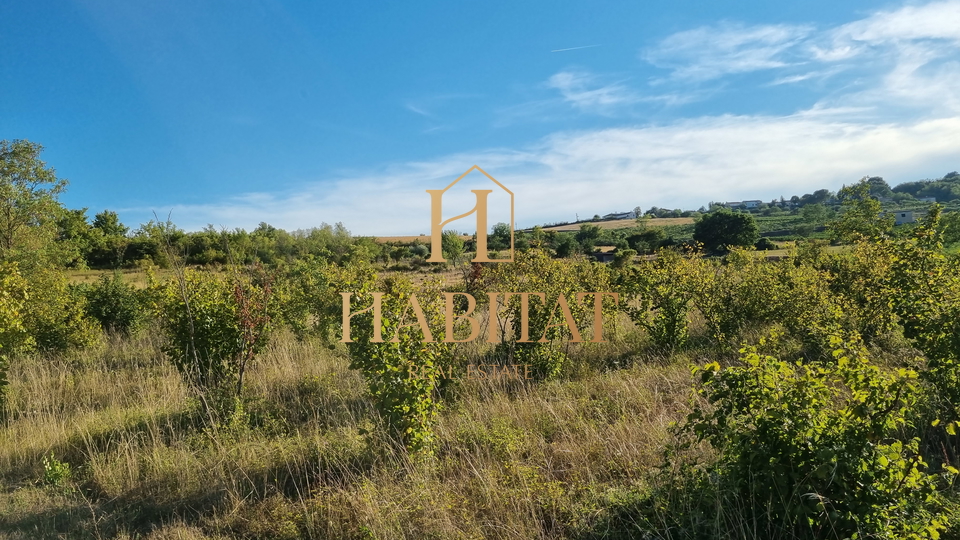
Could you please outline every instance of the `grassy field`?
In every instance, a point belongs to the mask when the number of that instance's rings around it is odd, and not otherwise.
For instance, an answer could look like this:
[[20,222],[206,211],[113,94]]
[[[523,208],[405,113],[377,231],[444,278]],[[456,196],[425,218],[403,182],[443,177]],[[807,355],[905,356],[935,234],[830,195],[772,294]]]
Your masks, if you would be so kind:
[[469,381],[461,385],[443,413],[437,430],[442,444],[435,458],[415,461],[393,447],[376,423],[360,374],[348,369],[345,354],[285,335],[275,340],[250,373],[246,417],[217,429],[196,429],[197,406],[178,374],[164,358],[158,341],[149,330],[132,339],[112,338],[98,349],[74,358],[29,357],[13,363],[10,410],[17,411],[0,432],[0,538],[12,540],[53,538],[190,539],[225,538],[530,538],[600,537],[608,510],[644,488],[643,473],[658,462],[668,423],[682,417],[691,385],[686,358],[636,357],[640,336],[622,328],[615,343],[589,344],[575,351],[566,377],[538,385]]

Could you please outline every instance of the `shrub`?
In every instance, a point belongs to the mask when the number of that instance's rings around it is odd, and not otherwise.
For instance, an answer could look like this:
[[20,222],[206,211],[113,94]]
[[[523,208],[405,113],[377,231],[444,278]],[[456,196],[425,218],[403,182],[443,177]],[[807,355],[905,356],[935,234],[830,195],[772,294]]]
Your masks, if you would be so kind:
[[342,313],[342,301],[340,292],[351,291],[359,295],[367,292],[374,282],[375,276],[372,266],[363,261],[352,262],[342,267],[321,259],[309,258],[296,261],[285,273],[277,289],[282,318],[301,340],[311,333],[318,335],[327,343],[331,343],[330,331],[340,324]]
[[635,300],[634,304],[627,304],[625,297],[623,307],[634,322],[648,331],[654,344],[658,347],[670,350],[681,347],[685,344],[688,336],[688,313],[691,301],[710,274],[706,272],[703,261],[695,254],[685,256],[675,250],[663,249],[658,252],[656,259],[624,270],[618,278],[618,289],[627,297]]
[[[542,249],[518,253],[513,263],[500,263],[492,268],[488,277],[488,287],[493,286],[501,291],[542,293],[544,297],[529,295],[526,305],[520,296],[513,296],[506,302],[504,311],[512,330],[511,339],[499,347],[518,364],[530,364],[533,375],[538,378],[546,378],[559,374],[566,360],[565,341],[574,337],[556,305],[561,295],[567,300],[570,313],[580,330],[592,319],[593,308],[592,297],[578,301],[575,294],[590,291],[609,291],[609,272],[606,266],[593,263],[586,259],[551,259]],[[611,301],[608,296],[603,302],[609,307]],[[530,341],[520,341],[524,336],[528,336]],[[603,329],[593,328],[595,333]]]
[[86,300],[86,311],[89,316],[98,321],[104,330],[124,334],[131,334],[141,327],[146,318],[146,310],[140,294],[136,288],[125,283],[118,272],[110,276],[104,275],[91,287],[85,288],[84,293]]
[[738,537],[747,529],[761,538],[936,538],[945,525],[937,493],[938,475],[930,474],[918,451],[918,438],[906,439],[901,434],[909,426],[908,415],[920,396],[916,383],[917,374],[904,368],[889,374],[870,362],[859,345],[848,344],[835,337],[831,342],[836,362],[807,364],[793,363],[759,355],[752,349],[744,349],[743,366],[721,368],[716,362],[702,368],[699,393],[709,405],[698,405],[677,431],[695,441],[707,442],[717,453],[709,474],[688,465],[679,467],[679,484],[693,489],[674,494],[659,505],[658,516],[697,537],[725,538]]
[[766,237],[762,237],[754,244],[754,248],[759,251],[765,251],[778,249],[778,245]]
[[60,271],[49,269],[37,269],[30,273],[28,296],[24,309],[23,325],[30,337],[30,345],[38,350],[61,352],[85,348],[96,342],[98,338],[97,325],[86,316],[86,299],[79,289],[69,285],[66,276]]
[[[351,341],[348,345],[351,362],[350,367],[363,373],[377,408],[390,427],[408,448],[416,452],[431,453],[436,439],[432,428],[440,408],[439,391],[451,381],[443,376],[448,373],[453,361],[453,343],[444,342],[440,332],[444,325],[444,311],[445,301],[438,282],[428,282],[415,290],[405,277],[391,277],[382,281],[381,314],[380,330],[384,341],[374,342],[374,316],[370,311],[360,312],[373,304],[372,294],[351,294],[350,313],[357,313],[351,319]],[[434,340],[429,343],[418,324],[410,325],[405,319],[410,317],[411,297],[415,293],[426,323]]]
[[266,345],[272,326],[271,321],[275,312],[271,279],[265,276],[244,276],[238,272],[231,276],[216,273],[195,271],[187,269],[176,279],[154,286],[154,308],[167,339],[164,351],[187,382],[200,392],[204,398],[212,398],[214,408],[221,412],[242,394],[244,372],[247,365]]
[[28,286],[26,281],[20,274],[15,264],[9,263],[0,264],[0,422],[5,418],[5,399],[7,383],[8,353],[20,347],[28,338],[23,323],[23,310],[26,303]]

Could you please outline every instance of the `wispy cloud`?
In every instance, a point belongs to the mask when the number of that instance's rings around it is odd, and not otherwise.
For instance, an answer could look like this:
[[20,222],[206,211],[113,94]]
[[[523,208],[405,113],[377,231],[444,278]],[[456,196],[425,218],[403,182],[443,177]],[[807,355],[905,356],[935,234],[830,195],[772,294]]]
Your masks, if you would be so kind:
[[675,79],[697,81],[714,79],[725,75],[784,67],[796,62],[787,52],[813,32],[813,27],[805,25],[770,25],[748,26],[742,24],[725,22],[714,26],[706,26],[673,34],[641,54],[642,58],[653,65],[671,70],[671,77]]
[[547,82],[548,87],[558,90],[565,101],[582,110],[602,113],[609,111],[611,107],[637,102],[640,98],[620,82],[616,82],[604,84],[594,75],[583,71],[561,71],[550,77]]
[[[660,126],[557,133],[522,151],[497,150],[451,155],[431,162],[411,163],[302,186],[294,192],[250,194],[207,205],[178,205],[155,209],[164,216],[172,208],[174,221],[191,230],[208,224],[254,228],[261,220],[291,230],[341,221],[356,234],[420,234],[428,231],[428,198],[424,190],[444,186],[476,162],[515,191],[518,225],[525,226],[637,206],[698,207],[712,200],[748,198],[771,199],[849,183],[867,174],[884,176],[893,183],[943,174],[956,168],[960,158],[960,117],[899,124],[853,122],[840,113],[826,115],[706,117]],[[148,209],[130,209],[125,215],[149,215]]]
[[414,113],[431,119],[434,115],[419,106],[412,103],[405,103],[404,106],[406,109]]

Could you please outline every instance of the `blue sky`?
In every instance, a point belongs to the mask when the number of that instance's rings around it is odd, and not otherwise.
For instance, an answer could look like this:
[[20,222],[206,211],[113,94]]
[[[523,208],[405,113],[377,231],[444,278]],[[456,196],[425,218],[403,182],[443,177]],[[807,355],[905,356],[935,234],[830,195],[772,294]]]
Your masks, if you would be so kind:
[[473,165],[478,165],[515,191],[518,227],[649,206],[696,208],[713,200],[770,199],[853,182],[865,175],[881,175],[891,183],[936,177],[960,168],[960,1],[918,2],[641,2],[223,2],[111,0],[67,2],[4,2],[0,15],[0,139],[29,139],[46,146],[45,158],[71,185],[62,200],[69,206],[116,210],[133,227],[158,214],[189,230],[205,226],[254,228],[261,220],[290,230],[340,221],[357,234],[416,234],[429,231],[427,189],[441,188]]

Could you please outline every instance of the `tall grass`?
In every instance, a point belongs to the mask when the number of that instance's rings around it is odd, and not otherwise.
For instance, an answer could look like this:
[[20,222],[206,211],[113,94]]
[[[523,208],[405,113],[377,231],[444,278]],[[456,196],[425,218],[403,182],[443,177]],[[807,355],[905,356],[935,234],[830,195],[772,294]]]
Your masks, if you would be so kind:
[[[8,423],[0,431],[0,538],[555,538],[594,535],[612,502],[644,491],[644,472],[657,465],[669,422],[679,419],[686,406],[690,378],[686,363],[628,357],[640,337],[621,328],[618,343],[586,345],[573,351],[566,378],[536,385],[485,381],[463,381],[450,396],[436,429],[441,443],[433,458],[413,459],[380,426],[359,374],[349,369],[345,353],[281,334],[250,370],[243,410],[215,425],[200,416],[202,409],[160,351],[160,342],[150,330],[129,338],[111,337],[99,348],[71,356],[26,356],[12,362]],[[69,479],[51,483],[43,458],[69,465]]]

